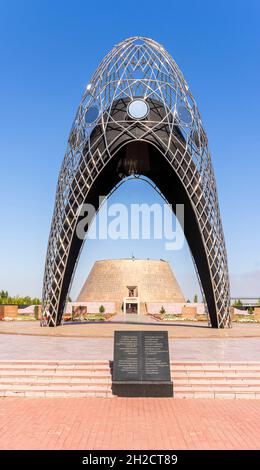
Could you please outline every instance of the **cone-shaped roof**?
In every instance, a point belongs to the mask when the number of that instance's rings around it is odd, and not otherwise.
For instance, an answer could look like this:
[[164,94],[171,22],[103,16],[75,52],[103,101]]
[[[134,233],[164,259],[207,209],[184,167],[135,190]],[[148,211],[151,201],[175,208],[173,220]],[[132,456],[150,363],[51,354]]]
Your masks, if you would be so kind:
[[168,262],[162,260],[138,259],[133,258],[127,259],[102,260],[95,262],[82,288],[77,300],[78,302],[95,301],[107,301],[122,302],[124,297],[129,296],[129,288],[137,288],[138,296],[141,302],[185,302],[185,299],[178,283],[172,271]]

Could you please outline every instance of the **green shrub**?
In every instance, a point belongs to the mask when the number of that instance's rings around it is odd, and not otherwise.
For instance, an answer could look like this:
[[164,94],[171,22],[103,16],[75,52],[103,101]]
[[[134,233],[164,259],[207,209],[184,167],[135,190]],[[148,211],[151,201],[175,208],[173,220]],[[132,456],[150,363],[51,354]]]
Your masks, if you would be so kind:
[[89,314],[84,317],[84,320],[91,321],[105,321],[105,316],[101,314]]

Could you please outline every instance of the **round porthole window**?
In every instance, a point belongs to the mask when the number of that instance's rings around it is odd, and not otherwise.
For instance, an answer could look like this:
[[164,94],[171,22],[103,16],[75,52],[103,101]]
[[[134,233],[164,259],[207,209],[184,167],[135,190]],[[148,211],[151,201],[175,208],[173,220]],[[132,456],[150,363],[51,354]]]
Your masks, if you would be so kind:
[[138,99],[131,101],[130,104],[128,106],[127,112],[130,117],[134,119],[142,119],[146,117],[149,111],[149,107],[147,103],[144,100]]
[[96,121],[99,115],[99,108],[95,105],[93,105],[86,111],[84,119],[85,119],[86,124],[91,124],[95,121]]

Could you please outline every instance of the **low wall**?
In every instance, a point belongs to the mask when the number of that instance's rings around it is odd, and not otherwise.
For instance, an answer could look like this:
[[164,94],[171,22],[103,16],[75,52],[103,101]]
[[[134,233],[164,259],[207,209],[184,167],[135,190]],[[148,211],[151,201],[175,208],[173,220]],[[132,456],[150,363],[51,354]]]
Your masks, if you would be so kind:
[[105,313],[115,313],[116,309],[116,307],[115,302],[110,302],[106,301],[104,302],[100,301],[96,301],[94,302],[68,302],[66,306],[65,312],[68,314],[72,314],[72,308],[73,306],[75,311],[79,307],[85,307],[87,313],[93,314],[95,313],[99,313],[99,309],[102,304],[105,309]]
[[18,310],[18,306],[16,305],[0,305],[0,320],[4,319],[5,318],[12,318],[12,319],[17,317]]
[[147,313],[152,314],[159,314],[162,307],[165,309],[166,313],[171,314],[178,315],[185,314],[185,310],[187,313],[192,311],[193,312],[199,314],[197,315],[201,315],[205,313],[205,308],[203,303],[166,303],[160,302],[162,303],[147,303]]

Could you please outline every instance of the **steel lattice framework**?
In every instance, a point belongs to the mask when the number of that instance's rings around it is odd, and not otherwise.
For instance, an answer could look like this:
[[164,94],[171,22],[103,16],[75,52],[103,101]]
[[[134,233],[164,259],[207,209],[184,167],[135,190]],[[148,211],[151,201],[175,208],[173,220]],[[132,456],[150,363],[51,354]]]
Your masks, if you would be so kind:
[[[180,70],[172,58],[160,44],[148,38],[134,37],[117,44],[101,63],[86,88],[75,117],[69,137],[67,150],[61,167],[57,188],[55,206],[49,239],[45,268],[43,292],[43,312],[48,312],[48,325],[53,326],[60,324],[82,244],[76,237],[76,227],[80,217],[79,209],[85,201],[96,201],[97,189],[106,194],[124,177],[134,173],[147,174],[160,188],[167,199],[171,199],[171,177],[175,186],[181,188],[192,222],[186,234],[202,285],[212,326],[217,327],[230,326],[230,292],[226,250],[219,209],[215,178],[208,147],[208,141],[196,103]],[[141,168],[132,156],[140,144],[141,151],[149,152],[152,161],[158,161],[160,170],[150,174]],[[147,104],[147,114],[142,118],[131,117],[128,111],[129,104],[136,100],[141,100]],[[162,179],[156,179],[159,172]]]

